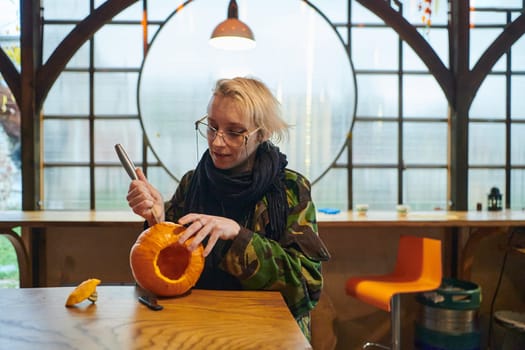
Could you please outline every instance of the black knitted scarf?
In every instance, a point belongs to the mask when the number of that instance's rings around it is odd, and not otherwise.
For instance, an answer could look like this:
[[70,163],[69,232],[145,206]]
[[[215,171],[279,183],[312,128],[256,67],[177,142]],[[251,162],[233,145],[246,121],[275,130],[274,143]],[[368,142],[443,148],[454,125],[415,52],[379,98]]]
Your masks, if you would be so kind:
[[242,226],[249,226],[256,203],[266,196],[268,201],[269,225],[265,228],[267,237],[277,241],[285,230],[288,208],[284,182],[284,170],[287,164],[286,156],[275,146],[269,142],[263,142],[258,147],[252,171],[233,175],[228,172],[215,167],[208,150],[204,154],[196,168],[190,184],[185,202],[185,213],[194,212],[228,217],[236,221]]

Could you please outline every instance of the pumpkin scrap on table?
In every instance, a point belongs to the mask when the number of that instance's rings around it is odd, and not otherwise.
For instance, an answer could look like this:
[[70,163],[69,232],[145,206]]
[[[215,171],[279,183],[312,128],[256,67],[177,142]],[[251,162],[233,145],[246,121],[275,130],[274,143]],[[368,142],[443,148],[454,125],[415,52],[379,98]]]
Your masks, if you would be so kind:
[[65,306],[69,307],[79,303],[87,299],[94,303],[96,302],[98,295],[96,290],[96,286],[100,284],[100,279],[92,278],[84,281],[80,284],[72,291],[68,297]]
[[184,294],[194,286],[200,277],[204,267],[203,247],[201,243],[192,253],[187,248],[194,238],[187,239],[182,245],[177,241],[186,229],[184,226],[170,222],[162,222],[148,228],[140,234],[130,252],[130,266],[135,280],[140,287],[159,296],[170,297]]

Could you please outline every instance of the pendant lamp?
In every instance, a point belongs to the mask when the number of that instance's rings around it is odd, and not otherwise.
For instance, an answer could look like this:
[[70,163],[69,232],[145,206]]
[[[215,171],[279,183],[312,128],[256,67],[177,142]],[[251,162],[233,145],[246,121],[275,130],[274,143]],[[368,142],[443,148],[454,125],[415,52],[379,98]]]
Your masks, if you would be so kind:
[[218,49],[233,50],[246,50],[255,48],[256,44],[252,31],[247,25],[238,19],[238,7],[235,0],[230,0],[228,8],[228,18],[224,21],[218,24],[213,31],[209,41],[210,45]]

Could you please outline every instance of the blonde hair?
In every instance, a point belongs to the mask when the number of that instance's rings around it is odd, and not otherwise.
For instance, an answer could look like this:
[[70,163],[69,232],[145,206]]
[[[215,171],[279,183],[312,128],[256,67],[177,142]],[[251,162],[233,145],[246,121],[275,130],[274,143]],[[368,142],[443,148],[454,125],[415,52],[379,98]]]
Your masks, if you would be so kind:
[[270,139],[271,138],[278,142],[284,139],[287,135],[289,126],[282,118],[280,104],[265,84],[254,78],[237,77],[232,79],[221,79],[217,81],[213,93],[214,96],[228,97],[237,101],[237,106],[242,113],[252,120],[255,126],[259,128],[264,138]]

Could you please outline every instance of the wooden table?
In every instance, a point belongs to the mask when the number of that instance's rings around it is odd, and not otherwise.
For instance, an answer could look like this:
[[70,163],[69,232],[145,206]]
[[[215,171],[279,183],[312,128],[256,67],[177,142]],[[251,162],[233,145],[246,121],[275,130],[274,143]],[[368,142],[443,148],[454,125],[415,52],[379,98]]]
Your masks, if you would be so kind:
[[395,212],[370,211],[364,215],[356,212],[348,211],[339,213],[334,215],[319,213],[317,217],[319,222],[319,227],[343,227],[347,228],[358,227],[375,227],[394,228],[415,227],[422,228],[433,227],[444,228],[449,231],[449,242],[451,246],[450,259],[451,277],[469,280],[472,266],[474,250],[480,240],[494,234],[508,234],[513,230],[525,227],[525,210],[518,211],[505,210],[501,211],[444,211],[410,212],[406,215],[400,215]]
[[87,349],[274,349],[312,349],[293,318],[279,292],[253,291],[216,291],[194,290],[181,297],[160,299],[158,303],[165,307],[160,311],[152,311],[136,301],[140,291],[132,286],[99,286],[97,304],[86,301],[68,309],[63,305],[73,287],[19,289],[0,289],[0,349],[34,350]]
[[[122,227],[131,227],[136,228],[139,233],[144,220],[130,211],[0,211],[0,236],[5,236],[12,244],[15,250],[17,257],[19,266],[20,282],[20,287],[31,287],[38,286],[38,282],[34,273],[37,269],[40,258],[38,247],[34,247],[40,243],[46,230],[53,227]],[[23,235],[19,236],[13,229],[21,226]]]
[[[525,211],[513,211],[506,210],[497,212],[479,211],[446,211],[410,212],[405,216],[401,216],[394,212],[369,211],[365,216],[351,211],[346,211],[333,215],[318,213],[318,218],[320,230],[331,227],[376,227],[380,228],[399,227],[442,227],[450,231],[450,244],[452,253],[450,257],[452,277],[469,278],[472,261],[473,249],[480,240],[489,235],[507,233],[516,228],[525,226]],[[39,286],[38,279],[34,279],[36,268],[41,258],[37,249],[42,240],[46,230],[55,227],[126,227],[133,228],[140,232],[143,219],[129,211],[0,211],[0,235],[6,236],[12,243],[17,253],[20,273],[20,283],[21,287]],[[24,235],[24,239],[17,235],[12,229],[21,225]]]
[[497,211],[437,211],[417,212],[410,212],[406,215],[400,215],[393,211],[370,211],[364,215],[350,211],[344,211],[337,214],[328,214],[318,213],[317,218],[321,225],[326,226],[341,226],[360,227],[358,226],[390,227],[394,226],[401,227],[508,227],[525,226],[525,211],[513,211],[509,210]]

